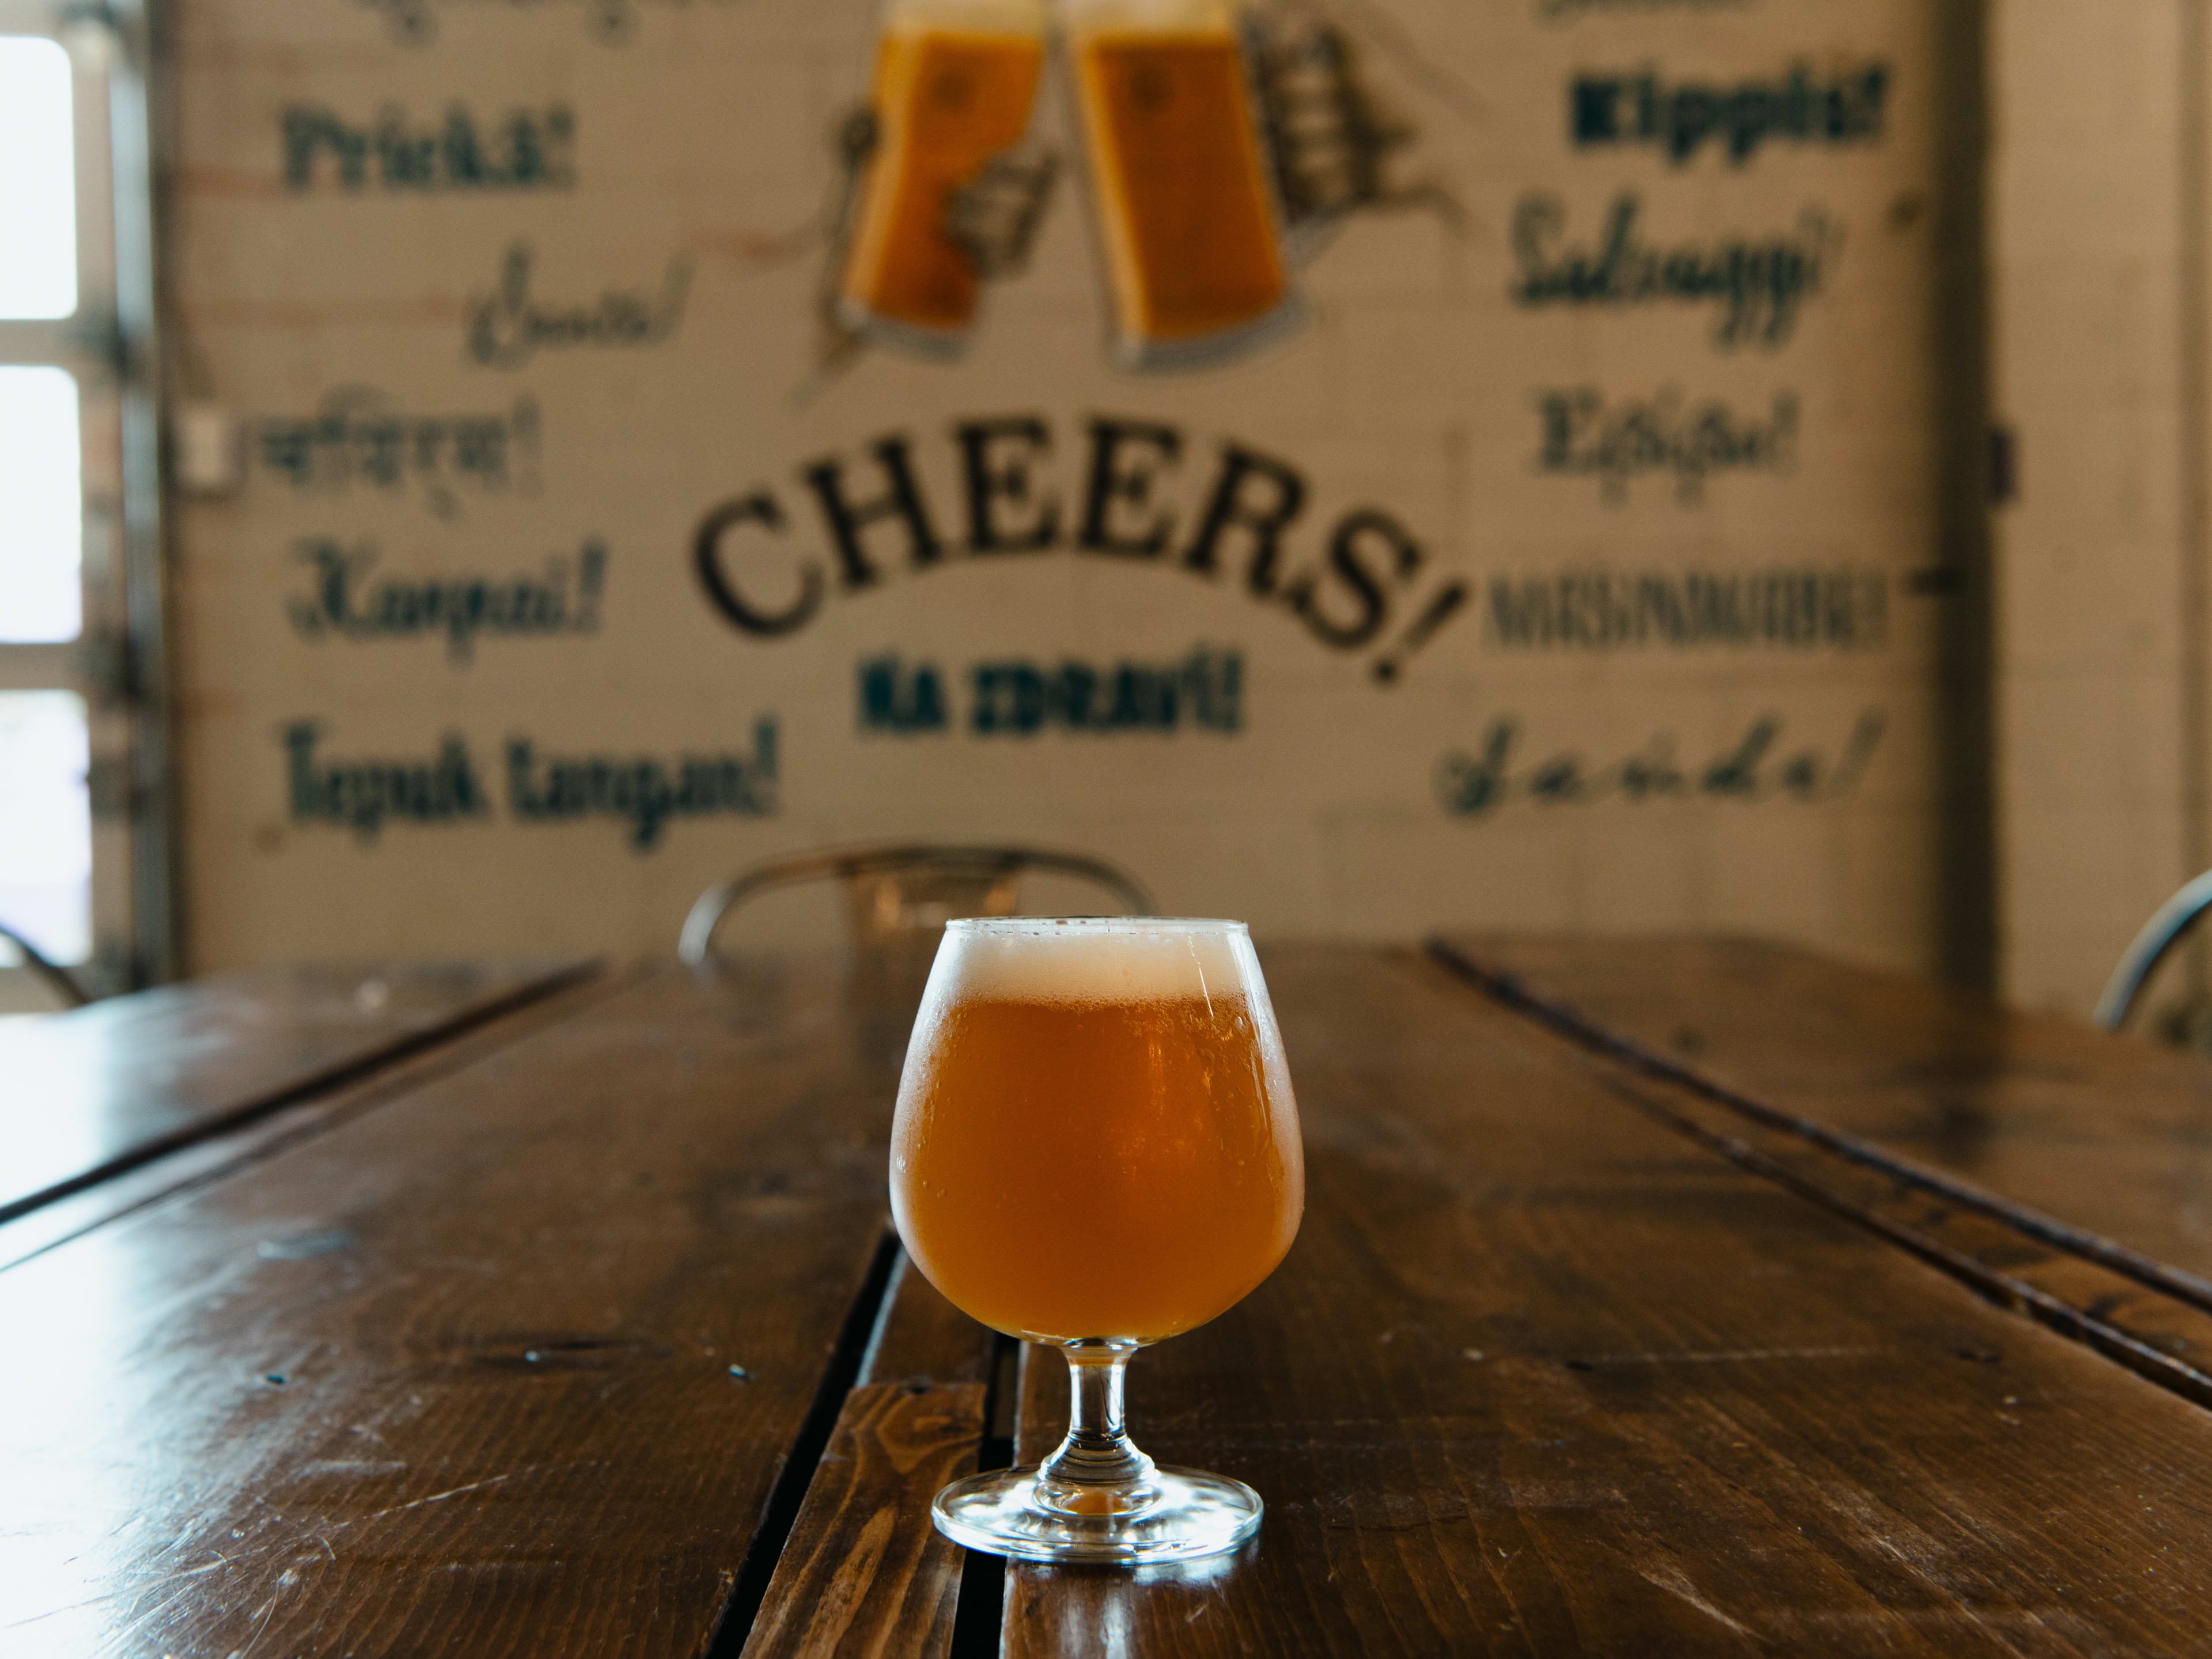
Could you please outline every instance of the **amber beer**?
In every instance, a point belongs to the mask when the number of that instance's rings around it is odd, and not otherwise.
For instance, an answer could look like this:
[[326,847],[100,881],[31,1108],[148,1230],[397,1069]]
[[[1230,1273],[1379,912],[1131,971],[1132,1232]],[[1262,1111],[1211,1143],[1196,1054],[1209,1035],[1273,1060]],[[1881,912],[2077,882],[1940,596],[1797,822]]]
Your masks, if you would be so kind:
[[994,1328],[1037,1340],[1160,1340],[1202,1324],[1234,1304],[1273,1271],[1295,1237],[1303,1206],[1303,1158],[1287,1070],[1249,937],[1193,932],[1188,924],[1129,922],[952,924],[941,948],[908,1053],[891,1147],[892,1199],[899,1229],[915,1264],[957,1305]]
[[1097,220],[1112,290],[1117,353],[1132,366],[1168,367],[1217,360],[1272,333],[1293,314],[1291,283],[1281,247],[1279,214],[1266,163],[1234,11],[1218,0],[1069,0],[1068,33]]
[[1018,143],[1029,126],[1043,56],[1044,12],[1030,0],[895,0],[880,40],[871,102],[876,122],[875,142],[866,162],[841,282],[839,310],[848,325],[926,350],[949,352],[958,349],[975,312],[981,278],[972,259],[948,232],[950,199],[996,155]]

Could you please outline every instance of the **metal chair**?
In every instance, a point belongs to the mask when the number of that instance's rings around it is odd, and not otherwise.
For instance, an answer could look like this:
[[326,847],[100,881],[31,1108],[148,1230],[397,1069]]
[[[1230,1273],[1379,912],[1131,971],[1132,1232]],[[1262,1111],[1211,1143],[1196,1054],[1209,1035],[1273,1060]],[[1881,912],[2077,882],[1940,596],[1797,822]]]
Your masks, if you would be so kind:
[[13,945],[22,955],[26,966],[60,999],[68,1008],[85,1006],[94,1000],[74,976],[48,958],[19,932],[3,924],[0,924],[0,939]]
[[2152,916],[2124,954],[2099,1000],[2094,1016],[2097,1024],[2110,1030],[2124,1029],[2152,974],[2212,903],[2212,872],[2206,872],[2184,886]]
[[912,844],[830,849],[772,860],[708,889],[692,906],[682,927],[678,949],[682,961],[696,968],[713,960],[714,935],[730,912],[757,896],[778,888],[835,877],[843,884],[854,942],[864,957],[890,954],[930,939],[953,917],[1013,915],[1022,874],[1034,870],[1087,880],[1113,896],[1125,915],[1150,915],[1156,909],[1150,894],[1133,877],[1103,860],[1087,855],[1024,848]]

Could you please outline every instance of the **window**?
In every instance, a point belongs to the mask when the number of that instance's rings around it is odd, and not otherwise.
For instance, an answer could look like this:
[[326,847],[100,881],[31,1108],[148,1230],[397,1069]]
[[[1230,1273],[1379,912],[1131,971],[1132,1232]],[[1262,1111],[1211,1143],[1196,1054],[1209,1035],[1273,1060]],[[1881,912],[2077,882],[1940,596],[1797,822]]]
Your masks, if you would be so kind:
[[[168,970],[166,808],[158,780],[162,757],[157,495],[153,438],[151,270],[142,15],[131,6],[101,8],[0,0],[0,921],[99,993],[164,977]],[[0,1012],[52,1004],[0,938]]]
[[[83,508],[81,422],[76,381],[66,370],[51,367],[0,366],[0,643],[66,642],[82,636]],[[6,213],[6,191],[0,189],[0,214]]]
[[12,236],[0,246],[0,318],[58,319],[70,316],[77,309],[72,67],[68,55],[55,40],[34,36],[0,37],[0,202],[5,202]]

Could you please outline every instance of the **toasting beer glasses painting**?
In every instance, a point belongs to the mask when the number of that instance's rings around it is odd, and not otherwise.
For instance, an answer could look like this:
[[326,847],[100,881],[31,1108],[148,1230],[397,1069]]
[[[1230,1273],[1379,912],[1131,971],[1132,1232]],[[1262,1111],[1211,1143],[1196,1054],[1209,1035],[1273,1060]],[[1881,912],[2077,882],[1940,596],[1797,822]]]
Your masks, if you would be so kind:
[[1123,1369],[1137,1349],[1203,1325],[1255,1290],[1289,1250],[1303,1212],[1304,1165],[1297,1113],[1279,1033],[1256,956],[1243,923],[1141,919],[1061,921],[994,919],[950,922],[933,969],[905,1062],[892,1137],[890,1184],[894,1215],[911,1260],[950,1300],[986,1325],[1062,1351],[1070,1366],[1073,1409],[1066,1439],[1042,1464],[975,1476],[945,1488],[933,1504],[939,1530],[968,1547],[1036,1561],[1136,1564],[1189,1559],[1234,1549],[1259,1528],[1261,1498],[1231,1478],[1154,1465],[1123,1431]]
[[981,277],[989,261],[988,244],[962,232],[957,207],[1000,158],[1013,152],[1029,127],[1043,57],[1045,15],[1034,0],[893,0],[881,34],[871,103],[874,123],[855,217],[850,227],[838,307],[845,322],[866,333],[936,355],[957,353],[975,314]]
[[[1226,362],[1291,329],[1303,313],[1292,270],[1350,210],[1423,199],[1430,192],[1391,191],[1382,179],[1382,156],[1412,134],[1380,117],[1360,84],[1348,40],[1338,27],[1283,6],[1243,12],[1236,0],[1059,0],[1066,90],[1082,136],[1093,239],[1103,278],[1111,355],[1130,368],[1177,368]],[[835,262],[834,314],[855,336],[942,357],[965,349],[986,283],[1024,264],[1057,173],[1057,157],[1035,132],[1046,63],[1047,19],[1038,0],[892,0],[879,40],[876,71]]]
[[1291,320],[1291,294],[1275,197],[1231,0],[1068,0],[1068,35],[1097,216],[1113,295],[1115,353],[1132,367],[1163,367],[1212,361],[1228,356]]

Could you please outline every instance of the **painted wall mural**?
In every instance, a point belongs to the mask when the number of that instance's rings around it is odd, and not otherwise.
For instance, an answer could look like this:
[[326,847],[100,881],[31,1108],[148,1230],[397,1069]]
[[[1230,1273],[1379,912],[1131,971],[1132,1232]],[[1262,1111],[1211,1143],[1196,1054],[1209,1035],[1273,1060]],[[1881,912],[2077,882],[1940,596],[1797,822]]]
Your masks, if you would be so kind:
[[315,954],[335,935],[370,951],[666,949],[697,890],[772,853],[869,837],[1026,840],[1120,859],[1181,911],[1247,915],[1263,931],[1389,938],[1440,926],[1747,928],[1914,966],[1933,948],[1935,638],[1945,583],[1931,471],[1935,64],[1920,0],[206,0],[177,16],[176,342],[194,394],[237,414],[246,464],[236,491],[178,504],[190,904],[197,967]]

